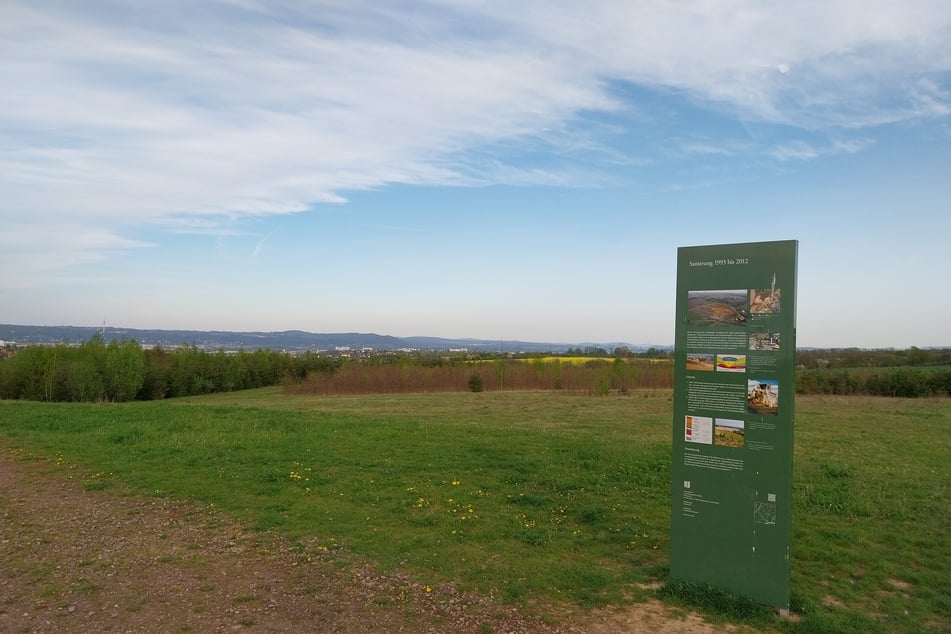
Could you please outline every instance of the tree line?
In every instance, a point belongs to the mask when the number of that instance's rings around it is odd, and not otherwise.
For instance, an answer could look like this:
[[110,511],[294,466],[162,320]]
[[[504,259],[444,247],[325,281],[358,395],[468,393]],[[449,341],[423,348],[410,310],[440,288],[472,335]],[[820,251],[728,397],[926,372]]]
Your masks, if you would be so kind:
[[863,395],[912,398],[934,396],[951,396],[951,367],[918,368],[900,367],[896,368],[867,369],[863,368],[820,369],[803,369],[798,372],[796,378],[796,391],[802,394]]
[[283,380],[300,380],[312,373],[334,371],[340,360],[311,353],[294,356],[274,350],[239,351],[234,353],[203,351],[191,345],[168,350],[160,347],[144,349],[134,340],[105,342],[97,336],[79,345],[29,346],[19,349],[14,355],[0,359],[0,398],[46,401],[115,402],[158,399],[239,390],[280,384]]
[[798,350],[796,356],[798,367],[796,378],[796,392],[804,394],[862,395],[897,397],[919,397],[951,395],[951,348],[919,348],[914,346],[907,349],[869,349],[849,348]]
[[[542,355],[407,353],[385,353],[353,359],[311,352],[293,355],[269,349],[231,352],[208,352],[193,346],[144,349],[133,340],[105,342],[99,335],[79,345],[30,346],[3,350],[0,359],[0,398],[48,401],[107,402],[162,399],[285,384],[292,392],[318,394],[486,390],[553,390],[601,395],[613,392],[624,393],[638,389],[672,389],[674,370],[669,351],[655,349],[635,355],[623,347],[608,355],[591,348],[573,350],[573,356],[602,357],[579,364],[547,359]],[[905,350],[826,349],[797,351],[796,392],[803,394],[861,394],[896,397],[951,396],[951,349],[911,349]]]
[[799,349],[796,353],[796,362],[803,369],[815,369],[854,368],[951,365],[951,348],[921,348],[913,346],[907,349],[871,349],[849,348],[814,349]]

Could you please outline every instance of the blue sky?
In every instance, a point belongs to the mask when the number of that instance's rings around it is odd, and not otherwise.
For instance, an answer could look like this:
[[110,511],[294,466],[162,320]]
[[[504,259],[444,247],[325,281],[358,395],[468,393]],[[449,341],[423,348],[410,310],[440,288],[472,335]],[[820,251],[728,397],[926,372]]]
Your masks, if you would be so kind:
[[271,331],[288,329],[561,342],[673,343],[677,247],[768,240],[799,239],[798,344],[805,346],[893,347],[951,345],[951,8],[945,1],[661,2],[255,2],[21,2],[6,0],[0,21],[0,323]]

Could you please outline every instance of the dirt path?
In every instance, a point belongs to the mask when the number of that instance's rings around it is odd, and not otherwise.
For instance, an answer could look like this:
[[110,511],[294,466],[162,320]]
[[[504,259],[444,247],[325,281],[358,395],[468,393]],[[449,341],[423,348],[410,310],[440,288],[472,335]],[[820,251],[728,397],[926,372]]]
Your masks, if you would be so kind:
[[623,609],[571,614],[561,610],[518,610],[491,597],[466,595],[450,587],[428,587],[401,575],[383,574],[340,554],[308,558],[274,535],[245,532],[224,514],[212,508],[158,498],[119,495],[111,491],[84,491],[78,470],[65,464],[28,459],[0,444],[0,632],[269,632],[372,633],[377,632],[599,634],[737,631],[731,627],[713,628],[694,615],[678,615],[658,601]]

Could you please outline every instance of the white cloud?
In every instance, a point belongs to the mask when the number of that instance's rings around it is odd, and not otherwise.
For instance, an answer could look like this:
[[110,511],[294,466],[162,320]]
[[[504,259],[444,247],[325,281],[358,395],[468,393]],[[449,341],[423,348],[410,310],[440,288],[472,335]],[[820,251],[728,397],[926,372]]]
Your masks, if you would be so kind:
[[[714,3],[537,1],[518,4],[483,0],[440,5],[425,3],[248,2],[165,2],[144,7],[122,3],[5,3],[0,31],[0,181],[2,222],[28,226],[69,226],[78,246],[53,253],[47,241],[21,242],[16,258],[35,257],[42,271],[141,245],[122,236],[141,225],[227,232],[233,218],[300,212],[319,204],[344,202],[347,192],[398,183],[438,184],[610,182],[594,165],[516,163],[506,159],[515,140],[558,157],[585,156],[609,165],[648,165],[653,157],[624,155],[579,123],[596,111],[638,117],[637,105],[617,95],[618,82],[685,95],[701,106],[727,111],[739,119],[777,122],[808,128],[869,125],[950,114],[946,81],[951,62],[946,45],[951,15],[944,2],[823,2],[769,3],[741,0]],[[773,150],[779,160],[804,159],[842,149],[791,143]],[[695,144],[687,152],[727,153],[727,145]]]
[[807,142],[801,141],[795,141],[775,147],[770,154],[775,158],[782,161],[791,160],[807,160],[817,158],[820,154],[819,150]]
[[800,140],[793,141],[779,145],[771,149],[769,153],[772,157],[780,161],[799,160],[810,160],[825,156],[852,154],[862,151],[874,143],[869,139],[851,139],[847,140],[836,140],[826,145],[819,146]]
[[150,247],[154,244],[145,241],[129,239],[107,229],[74,223],[64,224],[12,223],[4,221],[0,237],[0,270],[4,271],[0,279],[0,291],[9,289],[33,287],[47,282],[49,274],[78,265],[104,261],[110,257],[129,250]]

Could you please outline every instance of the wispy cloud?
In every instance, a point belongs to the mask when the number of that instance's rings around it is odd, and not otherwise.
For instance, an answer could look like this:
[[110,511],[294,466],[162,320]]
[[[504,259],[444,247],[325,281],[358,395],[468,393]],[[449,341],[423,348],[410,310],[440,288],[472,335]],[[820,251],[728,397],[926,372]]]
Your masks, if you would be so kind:
[[28,288],[47,281],[49,274],[78,265],[104,261],[108,258],[130,250],[155,246],[151,242],[126,238],[111,230],[77,223],[49,224],[10,222],[4,219],[0,233],[0,264],[4,268],[0,278],[0,290],[15,288]]
[[277,230],[277,227],[269,232],[255,244],[255,246],[252,252],[252,257],[257,258],[260,254],[264,244]]
[[[136,249],[141,243],[121,237],[144,225],[200,232],[232,231],[235,218],[300,212],[346,199],[347,193],[394,183],[449,185],[489,183],[571,185],[611,182],[610,167],[648,165],[655,159],[635,140],[623,150],[590,126],[596,113],[637,118],[637,101],[614,90],[619,83],[686,97],[698,107],[727,113],[736,119],[774,122],[811,129],[865,125],[949,115],[947,43],[951,18],[944,2],[801,2],[775,5],[741,0],[713,4],[539,1],[522,3],[516,12],[508,2],[379,4],[323,2],[166,2],[133,9],[119,0],[91,3],[5,2],[0,32],[0,127],[4,148],[0,158],[0,212],[5,223],[29,226],[69,225],[77,242],[71,257],[56,256],[43,239],[0,256],[0,266],[8,268],[28,250],[50,268],[104,254],[105,241]],[[796,142],[774,149],[778,160],[804,159],[831,150]],[[725,153],[728,146],[694,145],[688,153]]]
[[871,139],[864,139],[837,140],[824,145],[818,145],[804,141],[798,140],[776,146],[769,151],[769,155],[780,161],[801,160],[809,160],[827,156],[846,154],[853,154],[864,150],[874,143]]

